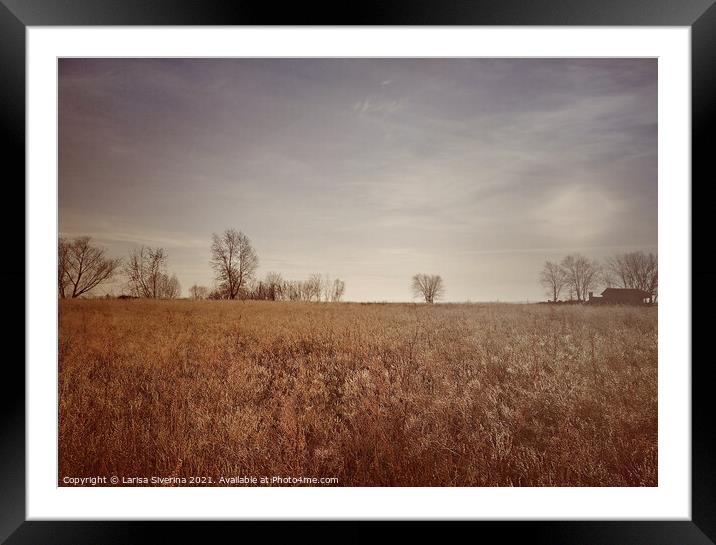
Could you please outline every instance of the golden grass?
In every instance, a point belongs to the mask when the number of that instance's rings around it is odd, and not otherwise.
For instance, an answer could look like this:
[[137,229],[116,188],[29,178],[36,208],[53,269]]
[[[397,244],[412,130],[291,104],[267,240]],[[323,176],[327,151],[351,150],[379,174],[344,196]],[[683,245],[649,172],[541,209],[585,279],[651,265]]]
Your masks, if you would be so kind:
[[342,486],[657,486],[657,309],[645,308],[483,304],[443,305],[312,303],[64,300],[60,302],[59,361],[59,476],[211,476],[215,482],[221,475],[337,477]]

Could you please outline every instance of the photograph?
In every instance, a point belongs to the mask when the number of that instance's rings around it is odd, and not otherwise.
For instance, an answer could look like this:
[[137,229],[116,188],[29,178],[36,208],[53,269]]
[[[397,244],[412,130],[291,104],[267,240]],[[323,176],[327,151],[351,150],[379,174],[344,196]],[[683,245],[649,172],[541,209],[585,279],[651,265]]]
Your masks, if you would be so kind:
[[658,57],[61,57],[57,58],[57,296],[58,312],[57,349],[57,487],[658,487],[658,179]]

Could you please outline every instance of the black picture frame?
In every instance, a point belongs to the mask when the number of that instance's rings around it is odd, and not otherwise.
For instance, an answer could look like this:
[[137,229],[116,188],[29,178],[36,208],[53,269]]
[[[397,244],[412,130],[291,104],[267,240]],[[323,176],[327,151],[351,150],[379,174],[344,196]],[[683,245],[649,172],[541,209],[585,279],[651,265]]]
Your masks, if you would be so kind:
[[[387,2],[365,2],[346,10],[343,2],[329,5],[290,3],[280,8],[268,3],[160,0],[69,0],[61,2],[46,0],[0,0],[0,119],[4,169],[5,211],[0,216],[9,255],[25,255],[24,241],[16,235],[20,222],[25,225],[22,184],[25,174],[25,32],[27,26],[175,25],[462,25],[687,26],[691,28],[692,80],[692,248],[706,248],[712,232],[704,214],[695,214],[697,208],[712,203],[714,171],[710,158],[716,114],[716,7],[713,0],[603,0],[597,3],[584,0],[503,0],[499,2],[406,0]],[[0,412],[0,540],[11,545],[28,544],[134,543],[148,541],[211,542],[214,532],[229,530],[235,539],[257,531],[249,522],[236,534],[236,523],[25,521],[25,430],[24,353],[24,343],[17,357],[5,356]],[[692,517],[691,521],[570,521],[476,522],[468,531],[481,538],[495,534],[500,540],[560,544],[706,544],[716,542],[716,444],[711,418],[710,358],[698,358],[693,350],[692,365]],[[293,538],[360,540],[370,525],[333,529],[308,523],[287,523]],[[3,297],[25,313],[18,286],[26,286],[24,259],[21,266],[3,267],[0,275],[7,288]],[[699,347],[708,327],[708,298],[692,299],[692,345]],[[692,285],[711,286],[716,275],[709,265],[708,252],[692,254]],[[23,337],[24,321],[16,311],[2,328],[6,339],[18,344]],[[427,528],[419,525],[419,534],[426,535]],[[677,361],[668,364],[687,365],[691,362]]]

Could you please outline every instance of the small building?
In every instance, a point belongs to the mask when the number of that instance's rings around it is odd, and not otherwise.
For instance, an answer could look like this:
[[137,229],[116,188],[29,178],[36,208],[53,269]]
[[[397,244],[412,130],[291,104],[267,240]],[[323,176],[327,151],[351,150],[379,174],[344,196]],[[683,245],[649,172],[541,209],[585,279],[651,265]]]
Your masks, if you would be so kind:
[[601,294],[601,296],[594,296],[593,292],[589,292],[589,297],[588,302],[594,304],[629,304],[634,305],[647,304],[651,302],[651,294],[643,290],[630,288],[606,288]]

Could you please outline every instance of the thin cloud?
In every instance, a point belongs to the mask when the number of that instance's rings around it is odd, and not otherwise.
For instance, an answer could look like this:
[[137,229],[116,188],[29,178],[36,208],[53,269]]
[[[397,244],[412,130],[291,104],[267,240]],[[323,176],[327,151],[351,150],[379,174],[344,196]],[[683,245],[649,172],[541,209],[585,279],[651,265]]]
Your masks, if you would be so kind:
[[167,248],[205,248],[208,244],[207,239],[194,239],[180,236],[170,237],[161,235],[145,234],[95,232],[89,231],[75,231],[73,232],[61,231],[59,235],[68,238],[73,238],[81,236],[89,236],[96,241],[100,243],[128,243],[138,245],[155,246],[159,246]]

